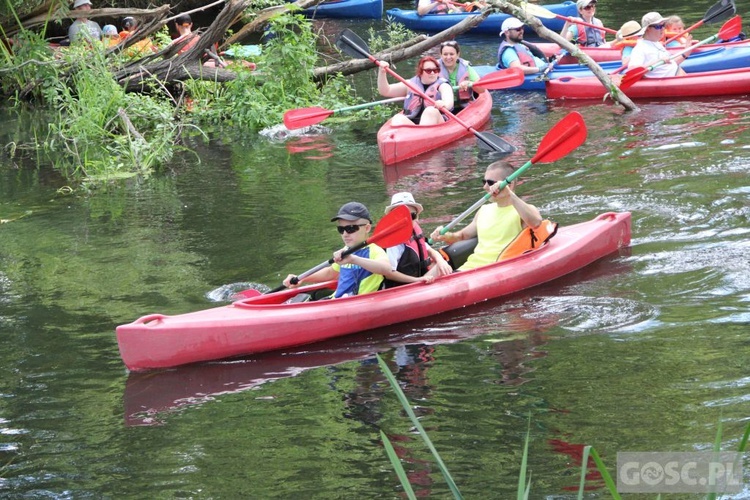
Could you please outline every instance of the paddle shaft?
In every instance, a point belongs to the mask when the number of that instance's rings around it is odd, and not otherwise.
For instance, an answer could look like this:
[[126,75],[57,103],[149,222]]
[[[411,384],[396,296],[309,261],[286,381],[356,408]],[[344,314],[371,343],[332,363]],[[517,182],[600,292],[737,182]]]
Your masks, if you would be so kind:
[[665,47],[669,43],[670,43],[678,39],[682,36],[696,29],[706,23],[710,23],[725,19],[727,14],[734,14],[736,11],[736,7],[733,2],[729,2],[725,5],[723,1],[720,1],[709,9],[703,19],[681,32],[676,34],[664,42]]

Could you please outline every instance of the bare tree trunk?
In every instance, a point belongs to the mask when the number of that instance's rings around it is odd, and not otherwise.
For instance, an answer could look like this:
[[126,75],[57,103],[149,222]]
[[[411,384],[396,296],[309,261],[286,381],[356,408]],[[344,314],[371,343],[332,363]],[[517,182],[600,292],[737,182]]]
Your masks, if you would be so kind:
[[[419,56],[431,48],[446,40],[452,39],[478,25],[490,14],[492,10],[487,10],[479,14],[470,16],[450,28],[430,37],[421,35],[404,44],[389,48],[373,55],[377,60],[385,60],[392,63]],[[369,59],[354,59],[324,67],[316,68],[313,72],[313,78],[317,81],[324,81],[329,74],[336,74],[349,75],[376,67]]]
[[637,106],[613,83],[609,76],[605,73],[601,67],[579,48],[558,34],[546,28],[537,17],[528,15],[520,8],[503,0],[488,0],[488,2],[506,13],[513,15],[532,27],[539,36],[555,43],[566,50],[584,64],[590,68],[592,72],[602,83],[607,88],[612,99],[630,111],[634,111],[638,110]]

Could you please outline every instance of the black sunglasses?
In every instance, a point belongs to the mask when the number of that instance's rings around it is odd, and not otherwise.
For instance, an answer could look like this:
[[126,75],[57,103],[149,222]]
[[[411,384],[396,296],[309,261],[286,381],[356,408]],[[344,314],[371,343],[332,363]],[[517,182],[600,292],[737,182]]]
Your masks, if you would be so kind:
[[483,185],[486,184],[491,187],[492,186],[498,182],[498,181],[493,180],[489,179],[483,179]]
[[352,234],[358,232],[360,227],[367,225],[368,224],[353,224],[355,225],[337,226],[338,233],[343,235],[345,231],[348,234]]

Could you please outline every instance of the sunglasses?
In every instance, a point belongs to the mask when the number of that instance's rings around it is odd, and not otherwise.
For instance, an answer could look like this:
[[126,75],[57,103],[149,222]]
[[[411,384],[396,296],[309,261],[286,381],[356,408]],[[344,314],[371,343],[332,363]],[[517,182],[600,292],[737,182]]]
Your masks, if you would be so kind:
[[592,10],[596,8],[596,4],[589,4],[588,6],[584,7],[583,6],[583,10]]
[[359,231],[360,227],[367,225],[365,224],[353,224],[355,225],[337,226],[337,231],[343,235],[345,231],[347,234],[351,234],[355,233]]
[[437,74],[440,72],[439,68],[423,68],[423,72],[425,73],[432,74]]
[[411,212],[411,218],[412,220],[416,220],[418,216],[419,215],[415,212]]
[[497,181],[489,179],[483,179],[483,185],[486,184],[491,187],[492,186],[498,182],[500,181]]
[[458,48],[458,42],[454,41],[445,41],[440,44],[440,48],[442,49],[442,48],[447,46],[449,47]]
[[522,26],[518,28],[510,28],[509,31],[524,31],[524,27]]
[[657,30],[661,30],[665,28],[665,24],[660,24],[656,25],[651,25],[650,27],[655,29]]

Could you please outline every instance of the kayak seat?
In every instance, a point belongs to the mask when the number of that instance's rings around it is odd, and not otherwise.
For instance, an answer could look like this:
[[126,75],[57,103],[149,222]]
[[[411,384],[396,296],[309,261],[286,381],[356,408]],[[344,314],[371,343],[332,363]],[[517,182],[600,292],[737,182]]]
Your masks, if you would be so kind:
[[478,242],[478,238],[474,237],[474,238],[459,241],[443,247],[439,250],[444,259],[449,263],[454,271],[464,264],[468,258],[473,252]]
[[300,293],[288,299],[283,303],[285,304],[290,304],[307,302],[312,300],[312,295],[305,293]]
[[539,248],[548,242],[557,233],[558,224],[544,219],[541,224],[535,229],[528,227],[524,228],[506,247],[498,257],[498,261],[509,259],[531,252]]

